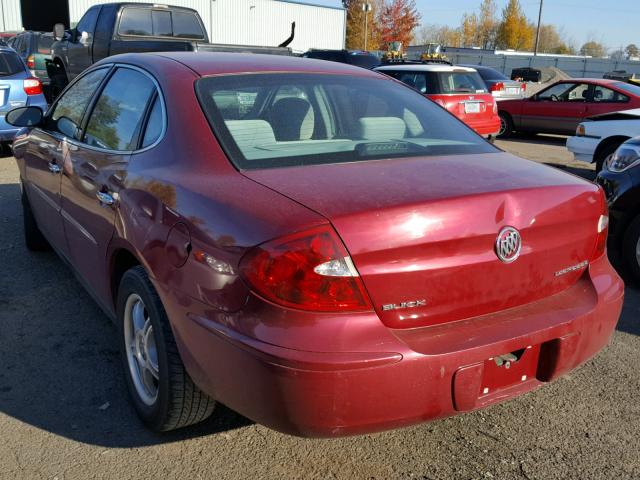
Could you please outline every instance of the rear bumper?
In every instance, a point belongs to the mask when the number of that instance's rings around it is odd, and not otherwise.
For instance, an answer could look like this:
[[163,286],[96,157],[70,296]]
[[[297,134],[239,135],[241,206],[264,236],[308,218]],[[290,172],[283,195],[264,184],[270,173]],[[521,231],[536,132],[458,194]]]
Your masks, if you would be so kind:
[[573,136],[568,138],[566,146],[569,151],[573,153],[576,160],[592,163],[594,159],[593,156],[601,140],[600,138],[580,137]]
[[[215,318],[185,312],[185,303],[168,307],[182,357],[191,376],[204,391],[236,411],[264,425],[289,434],[313,437],[330,437],[364,433],[409,425],[477,409],[508,399],[541,386],[588,360],[608,343],[621,311],[624,286],[604,256],[593,263],[577,283],[564,292],[523,307],[434,327],[402,330],[383,329],[390,336],[370,339],[372,345],[382,345],[378,351],[312,352],[279,347],[241,334],[225,325],[232,323],[230,314]],[[508,370],[497,368],[491,358],[523,349],[526,353]],[[345,330],[343,344],[349,344],[356,336]],[[370,334],[358,331],[358,341]],[[292,333],[282,328],[283,339]]]

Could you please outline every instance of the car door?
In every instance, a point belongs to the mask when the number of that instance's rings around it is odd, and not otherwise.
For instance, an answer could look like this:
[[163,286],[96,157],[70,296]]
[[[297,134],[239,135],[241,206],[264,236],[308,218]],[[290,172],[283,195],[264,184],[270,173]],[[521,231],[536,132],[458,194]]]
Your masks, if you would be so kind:
[[24,156],[25,161],[24,186],[38,225],[54,248],[64,255],[69,254],[61,218],[61,175],[65,159],[72,144],[68,141],[75,139],[87,105],[109,69],[104,68],[89,73],[80,79],[60,97],[48,112],[41,127],[36,128],[30,133]]
[[67,73],[69,81],[93,64],[92,50],[96,23],[101,6],[94,6],[88,10],[79,22],[75,29],[76,33],[74,38],[68,42],[67,49],[67,61],[70,69]]
[[136,150],[145,120],[149,114],[151,102],[156,94],[157,88],[154,80],[145,73],[131,67],[119,66],[111,73],[104,87],[92,106],[85,120],[81,140],[70,146],[62,181],[62,213],[66,236],[73,265],[99,300],[108,301],[110,293],[106,260],[107,249],[114,231],[114,225],[119,193],[123,186],[131,153]]
[[522,115],[517,129],[527,131],[564,134],[573,134],[577,126],[586,114],[588,101],[590,93],[590,85],[582,82],[559,82],[540,92],[536,95],[523,102]]

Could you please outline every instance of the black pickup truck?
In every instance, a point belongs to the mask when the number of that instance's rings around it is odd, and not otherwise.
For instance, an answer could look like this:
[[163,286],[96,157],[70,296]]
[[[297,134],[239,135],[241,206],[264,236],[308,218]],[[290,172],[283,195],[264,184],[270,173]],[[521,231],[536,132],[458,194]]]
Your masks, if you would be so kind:
[[47,67],[52,87],[52,93],[55,97],[70,81],[95,62],[112,55],[134,52],[170,51],[226,51],[291,55],[291,50],[287,47],[293,39],[296,23],[291,23],[291,36],[278,47],[266,47],[218,44],[210,44],[205,27],[197,11],[192,9],[165,5],[137,3],[108,3],[92,6],[84,15],[74,29],[66,30],[63,24],[54,25],[54,35],[57,41],[52,45],[52,58]]

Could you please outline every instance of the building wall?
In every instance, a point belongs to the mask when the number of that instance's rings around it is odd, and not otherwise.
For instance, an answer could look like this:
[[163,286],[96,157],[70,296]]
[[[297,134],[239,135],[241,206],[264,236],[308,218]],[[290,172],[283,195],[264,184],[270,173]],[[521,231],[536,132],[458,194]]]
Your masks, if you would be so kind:
[[290,46],[294,51],[305,51],[312,48],[343,49],[345,44],[345,31],[346,13],[344,9],[320,7],[295,3],[270,0],[214,0],[212,4],[210,35],[213,43],[233,43],[249,45],[260,45],[277,46],[290,36],[291,22],[296,22],[296,35]]
[[22,30],[22,24],[20,0],[0,0],[0,31],[18,31]]

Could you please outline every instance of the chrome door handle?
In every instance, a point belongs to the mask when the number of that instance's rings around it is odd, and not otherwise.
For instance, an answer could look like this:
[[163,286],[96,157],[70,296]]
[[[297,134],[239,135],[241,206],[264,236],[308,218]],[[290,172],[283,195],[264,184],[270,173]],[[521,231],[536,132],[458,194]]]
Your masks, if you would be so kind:
[[114,198],[110,193],[99,191],[96,195],[97,198],[102,205],[109,206],[113,205],[115,203],[115,199]]
[[48,168],[51,173],[55,174],[59,174],[61,171],[62,170],[60,166],[53,162],[49,162],[48,164]]

